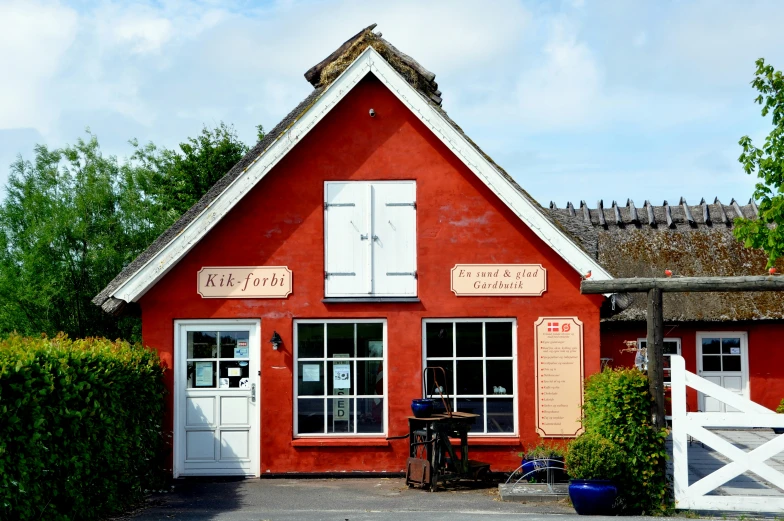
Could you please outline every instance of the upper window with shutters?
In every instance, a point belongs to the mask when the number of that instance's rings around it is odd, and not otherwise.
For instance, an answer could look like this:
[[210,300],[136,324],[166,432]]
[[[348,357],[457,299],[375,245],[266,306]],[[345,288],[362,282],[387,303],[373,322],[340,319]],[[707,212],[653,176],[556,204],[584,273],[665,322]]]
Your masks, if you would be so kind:
[[325,182],[325,297],[417,297],[416,253],[416,183],[412,181],[391,181],[369,182],[356,181],[352,182]]

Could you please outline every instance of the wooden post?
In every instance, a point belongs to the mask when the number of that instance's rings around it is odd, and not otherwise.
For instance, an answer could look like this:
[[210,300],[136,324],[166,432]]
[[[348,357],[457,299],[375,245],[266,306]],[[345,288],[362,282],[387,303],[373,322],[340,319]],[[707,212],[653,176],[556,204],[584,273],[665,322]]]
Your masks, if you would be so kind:
[[647,352],[648,356],[648,367],[649,389],[653,401],[651,410],[652,424],[658,429],[665,427],[665,414],[663,372],[663,317],[662,290],[658,288],[648,290]]

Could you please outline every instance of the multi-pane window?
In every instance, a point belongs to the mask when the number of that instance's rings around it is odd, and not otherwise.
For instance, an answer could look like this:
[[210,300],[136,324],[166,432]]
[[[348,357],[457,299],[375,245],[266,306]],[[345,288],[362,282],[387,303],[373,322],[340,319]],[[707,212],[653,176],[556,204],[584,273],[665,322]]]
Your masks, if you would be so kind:
[[[670,357],[673,355],[681,355],[681,339],[677,338],[671,339],[664,339],[662,352],[663,356],[662,363],[664,385],[669,385],[671,381],[671,362]],[[638,346],[640,350],[646,349],[645,353],[646,353],[644,361],[647,367],[648,356],[647,355],[647,339],[642,339],[638,339]]]
[[705,336],[701,338],[702,367],[702,371],[742,372],[742,358],[741,337],[727,336],[723,337],[718,334],[714,337]]
[[230,389],[249,389],[249,331],[187,331],[187,376],[188,388],[197,389],[209,388]]
[[[746,332],[697,332],[696,338],[697,346],[697,366],[698,374],[703,378],[743,397],[748,398],[749,393],[748,361],[747,356],[748,336]],[[703,393],[698,393],[698,410],[705,412],[737,412],[738,410],[719,399]]]
[[449,396],[453,410],[472,413],[479,416],[470,429],[470,433],[499,434],[512,434],[516,432],[516,378],[515,374],[516,360],[516,322],[511,319],[468,319],[452,320],[432,319],[424,321],[424,359],[426,367],[442,367],[446,374],[446,382],[440,382],[437,378],[428,377],[426,395],[440,400],[441,396],[436,387],[442,387],[443,394]]
[[321,321],[301,320],[295,322],[295,434],[300,435],[345,435],[380,434],[385,432],[385,414],[386,410],[384,376],[386,346],[384,321]]

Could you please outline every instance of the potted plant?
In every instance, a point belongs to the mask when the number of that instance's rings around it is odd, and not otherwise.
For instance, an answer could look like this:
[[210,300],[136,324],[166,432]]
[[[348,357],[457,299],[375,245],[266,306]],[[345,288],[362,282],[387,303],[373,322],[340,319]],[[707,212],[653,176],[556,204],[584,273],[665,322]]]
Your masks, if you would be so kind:
[[[776,409],[776,412],[780,414],[784,414],[784,399],[782,399],[780,403]],[[784,428],[773,428],[774,433],[777,434],[784,434]]]
[[569,444],[565,460],[568,473],[571,478],[568,490],[571,501],[578,514],[583,515],[612,515],[613,505],[618,494],[617,488],[613,481],[618,478],[622,470],[624,454],[621,448],[612,441],[596,433],[587,432],[581,435]]
[[548,446],[541,443],[523,452],[518,453],[518,456],[522,458],[521,465],[521,470],[524,477],[533,482],[543,482],[547,480],[547,469],[550,468],[554,475],[554,481],[566,481],[566,474],[564,470],[564,451],[556,447]]

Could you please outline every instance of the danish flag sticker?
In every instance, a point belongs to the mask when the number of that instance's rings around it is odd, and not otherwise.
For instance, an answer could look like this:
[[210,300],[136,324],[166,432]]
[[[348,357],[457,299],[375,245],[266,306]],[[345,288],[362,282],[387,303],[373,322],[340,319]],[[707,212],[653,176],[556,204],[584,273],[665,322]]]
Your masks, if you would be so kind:
[[559,330],[559,323],[557,322],[548,322],[547,325],[547,331],[550,332],[558,332]]

